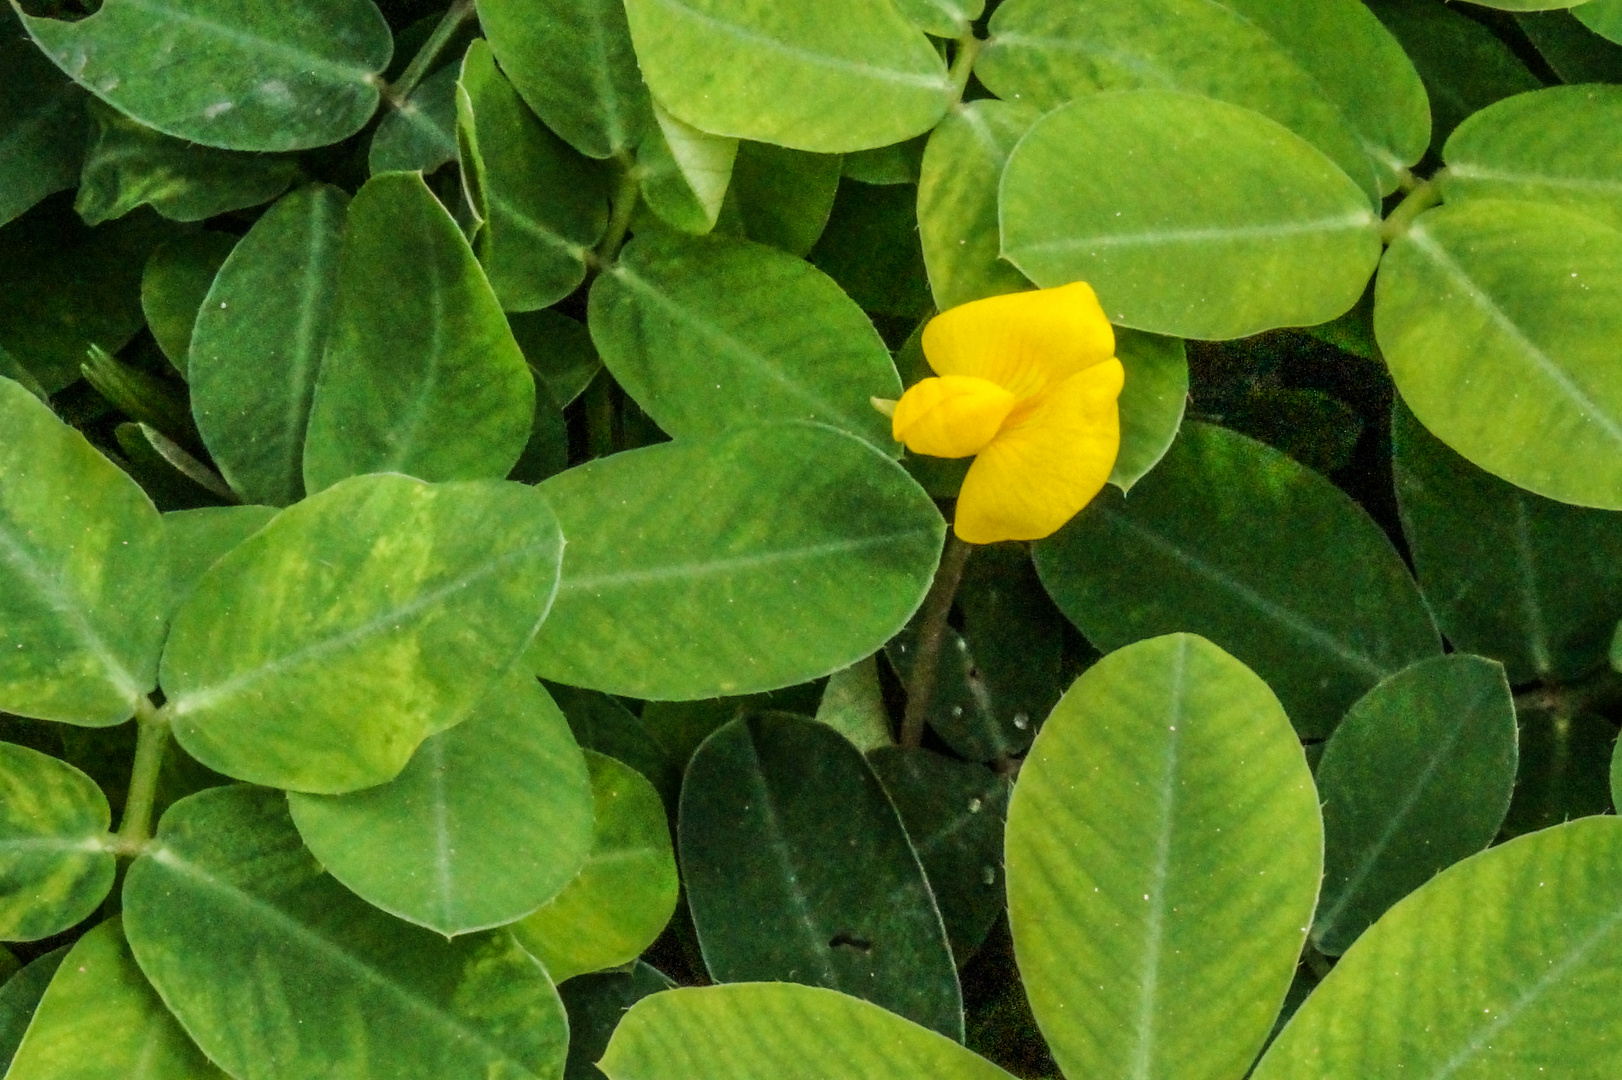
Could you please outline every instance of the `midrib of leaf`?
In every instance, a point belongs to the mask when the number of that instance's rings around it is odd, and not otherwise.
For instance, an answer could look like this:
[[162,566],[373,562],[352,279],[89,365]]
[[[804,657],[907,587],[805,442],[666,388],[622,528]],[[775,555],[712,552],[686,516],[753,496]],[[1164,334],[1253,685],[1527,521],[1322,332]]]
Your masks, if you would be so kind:
[[1288,236],[1326,234],[1374,228],[1378,220],[1366,210],[1350,214],[1304,221],[1265,223],[1250,225],[1148,230],[1136,232],[1080,237],[1068,237],[1019,245],[1009,254],[1017,257],[1029,254],[1085,248],[1109,248],[1270,239]]
[[283,487],[277,494],[291,501],[298,499],[304,487],[302,468],[303,447],[325,340],[325,326],[318,325],[316,315],[322,304],[322,296],[327,284],[321,270],[331,259],[330,249],[341,234],[329,226],[329,200],[323,191],[313,197],[314,208],[310,216],[306,258],[299,297],[299,305],[287,382],[288,391],[283,422]]

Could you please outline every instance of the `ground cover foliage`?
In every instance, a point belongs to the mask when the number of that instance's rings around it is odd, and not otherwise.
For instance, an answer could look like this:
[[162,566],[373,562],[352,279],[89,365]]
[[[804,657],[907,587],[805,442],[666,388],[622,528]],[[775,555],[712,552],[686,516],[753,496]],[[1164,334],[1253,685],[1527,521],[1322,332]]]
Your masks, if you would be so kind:
[[[1622,1062],[1622,764],[1611,764],[1622,707],[1622,357],[1622,0],[1312,0],[16,0],[0,16],[0,1044],[9,1080],[917,1078],[1615,1078]],[[948,537],[965,463],[904,452],[878,409],[931,373],[919,339],[930,316],[984,297],[1088,281],[1115,329],[1121,446],[1104,492],[1051,537],[975,546]]]

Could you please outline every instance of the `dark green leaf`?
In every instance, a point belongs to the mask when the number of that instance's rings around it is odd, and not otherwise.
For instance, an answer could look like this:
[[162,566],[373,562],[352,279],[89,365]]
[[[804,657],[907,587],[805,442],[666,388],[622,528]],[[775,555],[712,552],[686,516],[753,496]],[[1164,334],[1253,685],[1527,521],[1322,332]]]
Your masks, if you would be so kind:
[[572,403],[586,388],[602,367],[588,330],[582,323],[550,308],[508,315],[509,325],[532,371],[544,382],[552,399],[561,407]]
[[[883,147],[846,154],[842,163],[842,176],[863,183],[877,185],[917,184],[920,179],[922,158],[928,139],[928,134]],[[927,4],[933,0],[917,0]],[[949,3],[953,0],[942,0]]]
[[69,946],[63,946],[36,958],[0,985],[0,1070],[8,1068],[40,1001],[59,966],[69,950]]
[[164,243],[154,250],[144,266],[141,284],[141,305],[154,339],[182,377],[187,377],[190,345],[199,312],[218,272],[239,239],[226,233],[204,231]]
[[673,988],[675,984],[655,968],[638,960],[629,970],[583,975],[570,980],[560,986],[560,994],[567,1009],[570,1029],[570,1045],[564,1080],[600,1080],[604,1075],[596,1066],[625,1012],[640,999],[654,993]]
[[368,154],[368,169],[372,175],[392,171],[419,171],[428,174],[458,158],[457,134],[456,87],[459,71],[455,64],[445,66],[422,81],[405,101],[389,110],[373,135]]
[[911,319],[930,309],[931,299],[919,238],[916,214],[917,190],[909,184],[875,185],[847,179],[840,182],[839,193],[826,227],[808,258],[832,278],[867,312]]
[[1519,767],[1514,794],[1504,825],[1504,833],[1513,836],[1555,826],[1576,817],[1605,814],[1611,807],[1607,768],[1617,737],[1615,723],[1591,712],[1530,707],[1519,710]]
[[[1591,31],[1575,16],[1572,10],[1544,10],[1517,14],[1514,19],[1555,73],[1566,83],[1607,83],[1622,80],[1622,47]],[[1577,0],[1578,4],[1586,5],[1592,0]]]
[[725,225],[725,208],[734,210],[743,236],[802,257],[810,253],[827,224],[837,194],[842,160],[838,155],[808,153],[762,143],[746,141],[739,143],[723,209],[722,221]]
[[114,857],[107,847],[111,813],[105,796],[89,777],[69,764],[26,747],[0,741],[0,940],[31,941],[66,930],[92,913],[113,886]]
[[663,745],[650,734],[639,718],[612,696],[596,691],[549,683],[548,689],[563,711],[577,742],[584,748],[615,759],[647,778],[670,808],[675,806],[684,764],[672,761]]
[[77,185],[84,148],[86,94],[75,84],[64,77],[36,47],[18,32],[9,12],[0,12],[0,27],[9,39],[0,44],[0,226],[12,220],[48,195]]

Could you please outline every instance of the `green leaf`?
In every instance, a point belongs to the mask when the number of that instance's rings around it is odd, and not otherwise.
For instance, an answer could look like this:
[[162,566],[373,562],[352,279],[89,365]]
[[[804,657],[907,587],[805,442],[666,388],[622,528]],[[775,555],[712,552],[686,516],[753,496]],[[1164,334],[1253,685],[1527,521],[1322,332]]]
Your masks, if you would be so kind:
[[1498,659],[1506,665],[1512,685],[1543,678],[1564,683],[1603,667],[1622,600],[1622,514],[1576,507],[1533,495],[1470,465],[1424,429],[1405,406],[1397,406],[1393,421],[1393,467],[1404,533],[1422,587],[1443,633],[1456,648]]
[[1622,232],[1568,209],[1538,204],[1480,200],[1427,212],[1390,247],[1377,282],[1374,329],[1403,399],[1428,430],[1476,465],[1536,494],[1580,505],[1622,510],[1622,382],[1614,378],[1614,343],[1622,318]]
[[371,0],[107,0],[95,13],[74,23],[29,16],[13,1],[29,34],[45,53],[75,81],[138,123],[175,137],[226,149],[270,151],[297,150],[336,142],[359,130],[377,108],[380,72],[387,66],[393,45],[388,26]]
[[549,0],[544,15],[539,15],[530,0],[478,0],[479,22],[501,67],[526,102],[550,129],[587,157],[605,159],[632,149],[649,125],[650,101],[633,48],[624,5],[618,0]]
[[1511,837],[1561,824],[1575,817],[1604,814],[1611,809],[1607,763],[1616,742],[1616,726],[1610,719],[1592,712],[1575,711],[1560,704],[1557,696],[1551,706],[1532,705],[1519,708],[1519,766],[1513,798],[1503,825],[1503,834]]
[[1588,1],[1586,0],[1470,0],[1474,3],[1478,3],[1482,6],[1504,11],[1540,11],[1570,8]]
[[1252,1074],[1256,1080],[1345,1080],[1394,1075],[1473,1078],[1557,1076],[1571,1080],[1598,1080],[1614,1076],[1622,1062],[1622,913],[1615,899],[1622,890],[1622,821],[1601,818],[1576,821],[1503,844],[1456,865],[1398,904],[1362,936],[1296,1014]]
[[1613,806],[1622,806],[1622,754],[1617,753],[1613,747],[1610,772],[1610,787]]
[[331,874],[358,895],[394,915],[450,937],[515,921],[554,897],[579,872],[592,844],[592,791],[586,765],[563,716],[534,677],[516,669],[496,682],[468,720],[425,740],[399,776],[388,783],[346,795],[330,796],[289,793],[289,808],[305,844]]
[[1160,465],[1125,500],[1108,490],[1056,535],[1035,545],[1036,564],[1044,584],[1061,609],[1099,649],[1112,650],[1140,639],[1179,630],[1203,634],[1256,670],[1278,694],[1303,735],[1326,736],[1348,706],[1381,679],[1440,651],[1440,641],[1418,590],[1388,538],[1360,507],[1331,484],[1280,453],[1238,434],[1201,423],[1189,423]]
[[88,102],[93,131],[86,153],[74,210],[91,226],[120,217],[142,205],[150,205],[163,217],[182,222],[199,221],[222,213],[270,202],[290,184],[298,170],[296,159],[200,147],[146,128],[99,101]]
[[1123,329],[1116,331],[1116,352],[1126,372],[1126,383],[1118,401],[1121,433],[1120,448],[1108,482],[1127,492],[1159,463],[1174,441],[1181,426],[1188,397],[1189,375],[1185,344],[1181,340]]
[[[922,159],[929,137],[927,133],[908,140],[883,147],[845,154],[842,161],[841,175],[846,178],[870,185],[888,185],[917,184],[920,179]],[[905,0],[909,2],[930,3],[934,0]]]
[[589,839],[590,849],[577,872],[553,898],[511,927],[514,937],[559,983],[583,973],[605,969],[634,961],[663,931],[677,906],[679,887],[676,864],[663,802],[651,784],[633,769],[610,757],[588,750],[584,758],[590,773],[590,794],[595,810],[595,829]]
[[958,761],[922,748],[883,746],[869,753],[868,761],[896,808],[919,859],[938,906],[951,951],[960,967],[976,952],[1004,908],[1004,894],[1001,869],[1004,823],[1010,790],[1009,782],[984,766]]
[[732,722],[705,741],[689,764],[682,791],[678,835],[688,902],[708,973],[719,982],[788,981],[849,992],[959,1041],[963,1038],[962,998],[939,911],[897,811],[858,750],[827,726],[786,713],[764,713]]
[[545,973],[504,930],[451,941],[378,912],[337,883],[303,847],[280,793],[238,785],[206,791],[175,804],[163,818],[154,849],[131,865],[124,888],[125,932],[141,969],[204,1053],[231,1074],[278,1080],[337,1074],[349,1080],[430,1080],[466,1076],[559,1080],[566,1052],[567,1024],[560,1000]]
[[87,349],[94,344],[116,354],[140,331],[143,320],[140,297],[141,270],[154,247],[176,234],[173,226],[145,210],[91,230],[54,200],[0,231],[0,347],[7,349],[52,395],[79,380]]
[[651,783],[666,804],[675,807],[684,764],[672,761],[666,749],[648,730],[639,717],[610,695],[557,684],[548,684],[548,690],[564,712],[576,741],[585,749],[612,758],[629,767]]
[[69,950],[69,946],[63,946],[36,958],[0,986],[0,1070],[8,1068],[40,1001],[59,966]]
[[7,981],[21,969],[22,965],[10,950],[0,946],[0,987],[4,986]]
[[1010,263],[1000,257],[998,186],[1011,151],[1042,112],[1029,104],[991,99],[964,103],[953,108],[929,136],[922,163],[918,191],[917,214],[921,244],[936,307],[942,311],[973,300],[1029,288],[1029,281]]
[[0,741],[0,940],[31,941],[65,931],[92,913],[113,886],[115,861],[106,846],[111,817],[107,799],[93,780],[69,764],[26,747]]
[[1272,327],[1321,324],[1348,309],[1361,294],[1380,255],[1378,223],[1365,194],[1315,148],[1273,121],[1235,105],[1168,91],[1127,91],[1086,97],[1047,113],[1022,139],[1008,161],[1001,188],[1003,254],[1036,283],[1048,287],[1083,279],[1093,284],[1112,322],[1152,332],[1215,339],[1246,336]]
[[632,1007],[618,1027],[599,1066],[611,1080],[703,1080],[723,1068],[729,1080],[908,1080],[925,1075],[933,1080],[1008,1080],[1008,1073],[947,1038],[869,1002],[831,990],[788,983],[757,983],[676,989],[645,998]]
[[17,33],[9,13],[0,12],[0,23],[9,38],[0,45],[0,226],[9,222],[52,193],[74,187],[78,183],[87,120],[84,110],[85,94],[76,84],[65,78],[35,46]]
[[1592,31],[1610,41],[1622,44],[1622,0],[1589,0],[1572,8],[1573,15]]
[[660,971],[638,960],[628,970],[596,973],[578,976],[559,986],[559,991],[568,1013],[571,1040],[564,1080],[600,1080],[604,1075],[596,1066],[626,1011],[637,1001],[651,994],[674,988],[674,983]]
[[122,464],[164,511],[217,506],[222,501],[235,503],[239,501],[228,485],[209,468],[180,445],[149,423],[119,423],[114,430],[115,441],[126,456]]
[[557,601],[529,656],[540,675],[561,682],[646,698],[686,700],[789,686],[838,670],[871,653],[898,630],[921,602],[937,564],[944,526],[931,500],[894,462],[855,437],[818,425],[776,424],[739,428],[709,440],[683,440],[619,454],[566,471],[541,485],[570,538]]
[[1526,36],[1559,79],[1567,83],[1611,83],[1622,79],[1622,48],[1603,37],[1592,32],[1569,10],[1546,10],[1513,15],[1514,23]]
[[[1054,4],[1041,0],[1009,0],[999,7],[988,24],[992,36],[975,64],[975,74],[996,96],[1033,105],[1044,111],[1103,90],[1179,90],[1255,110],[1316,147],[1353,180],[1376,206],[1381,187],[1369,158],[1341,109],[1324,95],[1320,83],[1261,26],[1230,5],[1202,0],[1089,0],[1083,3]],[[1364,34],[1365,41],[1389,39],[1371,17],[1373,35]],[[1345,39],[1335,42],[1337,48],[1367,52]]]
[[533,637],[555,586],[563,540],[547,503],[533,488],[493,481],[429,485],[396,474],[351,478],[288,509],[210,568],[174,620],[163,659],[162,683],[177,740],[199,762],[238,779],[312,793],[337,794],[385,782],[400,773],[421,741],[460,722]]
[[387,173],[369,180],[350,203],[337,270],[338,291],[328,344],[316,382],[303,449],[303,479],[312,493],[355,474],[396,471],[431,481],[503,478],[517,461],[528,439],[536,407],[534,382],[489,282],[455,223],[417,173]]
[[441,68],[422,81],[402,104],[388,110],[373,136],[368,153],[368,170],[371,175],[392,171],[420,171],[426,174],[458,159],[457,133],[456,88],[459,71],[455,64]]
[[249,536],[262,528],[278,514],[276,508],[252,505],[197,508],[163,514],[163,521],[168,558],[171,598],[169,609],[171,614],[181,606],[210,567]]
[[895,744],[891,720],[883,698],[876,657],[868,657],[849,667],[831,674],[815,714],[815,719],[833,728],[864,753]]
[[842,182],[827,225],[808,259],[836,282],[866,312],[912,320],[931,309],[931,298],[918,234],[916,189],[909,184],[874,185],[846,178]]
[[75,943],[43,997],[9,1071],[8,1080],[123,1080],[135,1076],[146,1080],[224,1080],[225,1074],[211,1064],[175,1020],[136,964],[122,930],[122,920],[115,916],[92,929]]
[[588,322],[594,342],[615,379],[662,428],[678,439],[712,437],[738,424],[770,420],[805,420],[827,424],[861,437],[885,454],[896,453],[888,419],[870,406],[870,397],[899,398],[901,388],[887,349],[870,321],[830,278],[805,262],[764,246],[722,237],[700,238],[667,233],[634,239],[592,286]]
[[984,0],[896,0],[896,7],[908,19],[921,29],[935,36],[945,38],[961,38],[970,32],[972,22],[980,17],[984,9]]
[[652,120],[637,148],[636,168],[641,172],[641,192],[649,207],[663,222],[681,231],[697,234],[708,233],[716,224],[730,182],[739,145],[738,140],[705,133],[673,117],[655,102],[652,106]]
[[536,119],[496,65],[489,46],[475,40],[464,59],[457,87],[458,140],[461,147],[464,186],[481,223],[476,240],[479,258],[504,309],[529,310],[545,307],[570,294],[584,279],[590,250],[604,234],[608,221],[607,193],[602,171],[574,151]]
[[155,249],[145,264],[141,282],[141,306],[156,342],[182,377],[187,377],[190,345],[197,316],[217,274],[238,241],[237,237],[225,233],[205,231],[166,242]]
[[701,130],[816,152],[837,153],[887,145],[930,130],[950,105],[954,90],[944,63],[927,38],[892,5],[853,0],[824,0],[816,5],[781,4],[766,0],[630,0],[625,4],[638,61],[653,96],[674,115]]
[[348,195],[333,186],[308,185],[282,198],[253,225],[221,266],[196,317],[188,365],[193,413],[202,437],[224,478],[248,501],[283,507],[304,496],[303,453],[311,401],[332,325],[334,295],[338,284],[338,256]]
[[0,709],[16,714],[91,726],[116,725],[133,715],[138,701],[156,685],[157,662],[164,635],[164,608],[168,592],[162,521],[149,499],[134,482],[18,383],[0,378],[0,429],[8,434],[0,446]]
[[508,314],[509,326],[531,369],[545,384],[551,397],[561,408],[578,398],[601,369],[602,365],[585,324],[551,309],[542,309],[537,311]]
[[1328,742],[1316,774],[1324,815],[1325,879],[1311,935],[1315,946],[1328,955],[1340,955],[1393,904],[1451,864],[1485,848],[1496,835],[1509,806],[1517,765],[1516,715],[1503,666],[1478,657],[1457,653],[1422,661],[1381,682],[1354,705]]
[[1439,150],[1456,126],[1472,113],[1504,97],[1540,88],[1542,83],[1501,39],[1485,26],[1449,5],[1428,0],[1363,0],[1395,37],[1416,66],[1430,100],[1432,116],[1431,147]]
[[827,225],[837,194],[842,160],[838,155],[809,153],[747,140],[739,144],[724,202],[735,210],[742,236],[801,257],[808,255]]
[[1145,641],[1108,655],[1074,683],[1038,735],[1014,789],[1007,828],[1009,914],[1019,966],[1036,1017],[1055,1059],[1068,1076],[1125,1075],[1240,1076],[1263,1044],[1294,973],[1319,886],[1324,844],[1312,776],[1288,719],[1267,685],[1239,662],[1201,637],[1180,633]]
[[1615,227],[1622,227],[1622,150],[1613,146],[1607,136],[1622,122],[1622,86],[1583,85],[1554,87],[1507,98],[1473,115],[1456,129],[1443,150],[1448,169],[1441,175],[1442,190],[1449,205],[1480,199],[1513,199],[1569,206]]

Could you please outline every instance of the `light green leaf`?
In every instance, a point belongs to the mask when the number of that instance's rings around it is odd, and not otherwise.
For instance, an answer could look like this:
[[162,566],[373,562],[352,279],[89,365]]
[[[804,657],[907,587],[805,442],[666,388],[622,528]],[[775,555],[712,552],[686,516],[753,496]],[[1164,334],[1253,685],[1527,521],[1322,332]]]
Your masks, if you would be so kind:
[[1126,372],[1126,381],[1118,402],[1121,433],[1120,448],[1108,482],[1126,492],[1153,469],[1167,452],[1180,429],[1188,397],[1188,367],[1185,344],[1180,340],[1130,330],[1116,331],[1116,352]]
[[1327,744],[1315,774],[1324,809],[1325,882],[1311,933],[1314,944],[1327,955],[1340,955],[1393,904],[1453,863],[1485,848],[1496,835],[1508,809],[1516,775],[1517,749],[1516,713],[1502,664],[1459,653],[1422,661],[1381,682],[1352,707]]
[[579,871],[592,845],[593,796],[585,762],[562,714],[534,677],[515,668],[493,684],[467,721],[425,740],[401,774],[388,783],[340,797],[289,793],[289,808],[305,844],[329,872],[358,895],[387,912],[450,937],[515,921],[553,898]]
[[6,1077],[10,1080],[223,1080],[227,1076],[208,1061],[168,1010],[136,964],[123,933],[121,917],[114,916],[83,935],[66,956],[45,993]]
[[1567,9],[1588,2],[1588,0],[1470,0],[1485,7],[1506,11],[1541,11]]
[[961,38],[970,32],[972,22],[979,18],[984,9],[984,0],[896,0],[896,6],[904,16],[924,31],[938,37],[947,38]]
[[153,337],[183,379],[187,376],[190,345],[197,316],[218,272],[239,239],[227,233],[204,231],[167,242],[155,249],[145,264],[141,282],[141,305]]
[[392,171],[420,171],[427,174],[458,158],[456,134],[456,87],[459,71],[456,65],[450,64],[431,74],[418,85],[404,103],[389,109],[373,136],[368,153],[368,170],[371,175]]
[[137,701],[156,685],[157,661],[164,634],[164,609],[168,591],[162,522],[153,504],[134,482],[18,383],[0,378],[0,491],[0,709],[16,714],[92,726],[114,725],[133,715]]
[[549,0],[544,13],[539,15],[531,0],[479,0],[477,7],[480,24],[501,67],[525,101],[550,129],[587,157],[605,159],[632,149],[649,125],[650,98],[641,78],[622,0]]
[[1507,98],[1473,115],[1456,129],[1443,150],[1447,168],[1441,175],[1442,190],[1449,205],[1479,199],[1513,199],[1569,206],[1619,228],[1622,222],[1622,152],[1608,136],[1622,123],[1622,87],[1595,85],[1553,87]]
[[239,785],[208,790],[177,803],[164,816],[154,848],[131,866],[124,889],[124,929],[140,968],[203,1052],[233,1075],[278,1080],[331,1076],[354,1080],[443,1080],[454,1077],[500,1077],[504,1080],[562,1080],[568,1028],[561,1002],[543,969],[503,930],[450,941],[379,912],[338,884],[303,847],[280,793]]
[[1542,1076],[1589,1080],[1614,1077],[1622,1066],[1622,854],[1622,823],[1613,817],[1588,817],[1513,840],[1449,868],[1393,908],[1358,940],[1285,1028],[1253,1073],[1255,1080],[1355,1080],[1396,1075],[1464,1080],[1530,1080]]
[[193,414],[202,437],[225,480],[248,501],[283,507],[304,496],[302,460],[310,406],[330,331],[338,279],[338,256],[348,195],[333,186],[307,185],[280,200],[254,224],[221,266],[195,319],[188,364]]
[[674,912],[679,892],[677,869],[664,807],[652,785],[632,768],[590,749],[585,752],[596,824],[584,864],[556,896],[510,928],[517,941],[545,967],[555,982],[634,961],[663,931]]
[[1137,1075],[1223,1078],[1241,1076],[1265,1040],[1294,972],[1318,891],[1324,847],[1316,794],[1303,752],[1277,699],[1254,673],[1202,637],[1178,634],[1145,641],[1108,655],[1072,686],[1037,737],[1014,789],[1007,828],[1009,914],[1019,966],[1034,1014],[1057,1061],[1068,1076]]
[[426,736],[458,724],[529,642],[550,604],[563,543],[547,502],[532,488],[495,481],[428,485],[396,474],[352,478],[290,508],[210,568],[174,620],[163,659],[162,682],[177,739],[193,757],[228,776],[300,791],[337,794],[392,780]]
[[859,151],[844,155],[840,174],[846,178],[870,185],[914,185],[919,183],[922,159],[929,137],[928,133],[909,140],[865,151]]
[[[839,188],[842,160],[839,155],[810,153],[747,140],[739,144],[721,218],[720,225],[733,227],[729,231],[802,257],[810,253],[828,222]],[[728,210],[736,212],[732,223],[727,220]]]
[[1285,456],[1244,436],[1202,423],[1188,423],[1163,461],[1125,499],[1107,490],[1063,529],[1034,547],[1038,572],[1059,607],[1099,649],[1112,650],[1143,638],[1180,630],[1203,634],[1256,670],[1277,693],[1303,735],[1326,736],[1348,706],[1381,679],[1442,649],[1424,601],[1391,542],[1367,514],[1329,482]]
[[299,169],[294,158],[252,154],[196,146],[145,127],[99,101],[88,102],[93,131],[85,156],[74,210],[91,226],[123,216],[141,205],[150,205],[163,217],[182,222],[199,221],[221,213],[267,203],[286,189]]
[[1622,44],[1622,0],[1587,0],[1572,9],[1574,16],[1592,31],[1613,42]]
[[393,471],[433,481],[505,477],[528,441],[536,406],[534,381],[489,283],[455,222],[416,173],[387,173],[366,182],[349,206],[337,272],[338,290],[328,346],[316,382],[303,449],[303,479],[312,493],[352,475]]
[[208,507],[165,513],[163,517],[171,593],[170,612],[178,610],[207,570],[222,557],[276,516],[277,509],[270,507],[248,505]]
[[832,673],[819,703],[815,716],[818,721],[832,727],[864,753],[895,744],[892,726],[884,700],[875,656],[866,658],[847,668]]
[[43,995],[69,948],[63,946],[37,957],[0,985],[0,1069],[8,1068]]
[[390,59],[393,38],[373,0],[107,0],[94,14],[73,23],[28,15],[13,1],[31,37],[73,80],[139,123],[174,137],[225,149],[272,151],[303,149],[339,141],[361,128],[376,109],[382,72]]
[[1246,336],[1269,328],[1323,323],[1353,306],[1380,256],[1378,222],[1364,193],[1315,148],[1273,121],[1235,105],[1168,91],[1130,91],[1093,95],[1047,113],[1022,139],[1009,159],[1001,185],[1003,255],[1039,285],[1053,286],[1077,280],[1090,281],[1114,323],[1174,336],[1218,339]]
[[1376,291],[1375,328],[1379,345],[1404,400],[1426,428],[1473,463],[1521,487],[1559,501],[1622,510],[1622,381],[1614,377],[1615,343],[1622,321],[1622,232],[1568,209],[1538,204],[1481,200],[1428,212],[1394,243],[1382,264]]
[[638,147],[636,164],[642,174],[641,194],[658,218],[674,228],[694,234],[705,234],[715,225],[730,182],[739,144],[737,139],[709,135],[673,117],[655,102],[652,106],[652,120]]
[[77,185],[87,123],[84,92],[54,67],[35,45],[16,32],[9,13],[0,12],[0,24],[9,38],[0,45],[0,225],[8,223],[48,195]]
[[[1044,112],[1079,97],[1110,90],[1179,90],[1255,110],[1311,143],[1357,183],[1375,206],[1381,189],[1367,154],[1341,110],[1321,92],[1320,84],[1262,27],[1227,5],[1209,0],[1093,0],[1056,4],[1043,0],[1006,0],[989,21],[990,39],[975,65],[976,76],[999,97],[1036,106]],[[1385,36],[1374,19],[1375,33]]]
[[457,88],[458,141],[461,148],[463,185],[481,222],[476,239],[479,258],[504,309],[518,311],[545,307],[567,296],[584,280],[588,254],[604,233],[608,220],[607,194],[602,171],[575,152],[534,117],[507,79],[498,71],[489,46],[476,40],[464,58]]
[[1613,806],[1622,806],[1622,753],[1617,753],[1613,745],[1610,773],[1610,787]]
[[540,486],[558,513],[569,542],[557,602],[529,655],[540,675],[561,682],[645,698],[687,700],[788,686],[827,674],[872,653],[900,628],[921,602],[938,561],[944,526],[931,500],[894,462],[853,436],[816,425],[772,424],[735,429],[711,440],[683,440],[619,454],[565,471]]
[[1028,104],[990,100],[973,101],[954,107],[931,134],[923,157],[918,192],[917,216],[924,257],[936,306],[941,311],[973,300],[1029,288],[1029,280],[1000,255],[998,187],[1004,168],[1016,143],[1042,113]]
[[0,940],[31,941],[65,931],[92,913],[114,885],[115,858],[107,848],[110,812],[106,797],[91,778],[67,763],[26,747],[0,741]]
[[836,153],[884,146],[930,130],[950,105],[954,89],[944,63],[927,38],[892,5],[855,0],[824,0],[816,4],[784,4],[769,0],[627,0],[626,9],[638,61],[652,95],[674,115],[701,130],[810,151]]
[[676,438],[712,436],[741,423],[769,420],[803,420],[823,423],[854,434],[889,455],[897,453],[888,418],[871,408],[870,397],[898,398],[901,388],[887,349],[870,321],[830,278],[805,262],[765,246],[721,237],[701,238],[664,234],[635,239],[592,286],[588,320],[594,342],[615,379],[662,428]]
[[832,990],[789,983],[748,983],[678,989],[645,997],[630,1009],[617,1029],[599,1066],[611,1080],[701,1080],[721,1074],[733,1080],[938,1080],[1008,1080],[1011,1075],[944,1036],[865,1001]]

